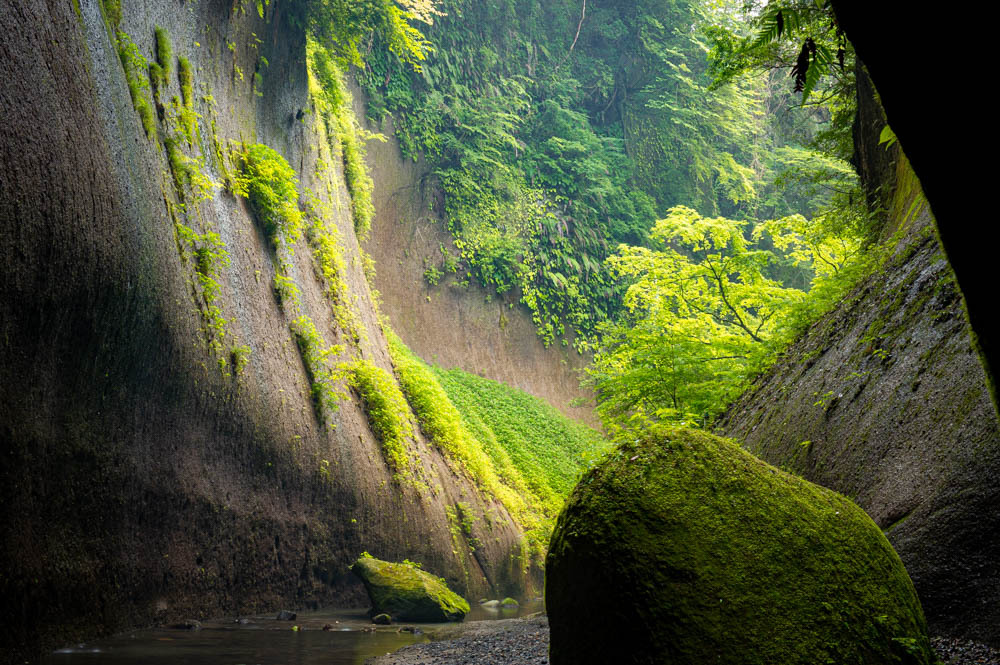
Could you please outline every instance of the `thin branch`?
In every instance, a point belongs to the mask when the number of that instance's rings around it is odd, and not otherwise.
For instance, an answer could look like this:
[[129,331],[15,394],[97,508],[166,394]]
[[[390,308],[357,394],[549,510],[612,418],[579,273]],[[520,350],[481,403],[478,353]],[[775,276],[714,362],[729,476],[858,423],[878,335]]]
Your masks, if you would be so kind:
[[567,53],[561,62],[556,66],[554,71],[558,71],[560,67],[564,64],[571,54],[579,37],[586,12],[586,0],[583,0],[582,13],[574,39]]

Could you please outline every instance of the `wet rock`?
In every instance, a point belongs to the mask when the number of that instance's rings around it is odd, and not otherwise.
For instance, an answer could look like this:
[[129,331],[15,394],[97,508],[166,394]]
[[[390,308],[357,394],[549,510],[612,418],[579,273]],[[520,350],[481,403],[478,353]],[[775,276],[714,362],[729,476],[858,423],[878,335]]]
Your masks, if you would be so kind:
[[490,600],[486,601],[480,603],[483,608],[491,609],[499,607],[501,601],[495,600]]
[[294,621],[297,617],[297,613],[286,610],[282,610],[277,613],[276,620],[281,621]]
[[509,597],[505,597],[500,603],[501,608],[518,608],[519,604],[517,600]]
[[198,620],[192,619],[187,619],[176,623],[168,625],[168,628],[182,630],[201,630],[201,624]]
[[892,662],[927,665],[933,661],[922,610],[906,571],[878,527],[850,500],[769,466],[727,440],[691,430],[663,430],[625,444],[580,481],[559,518],[547,556],[546,603],[551,631],[551,661],[554,665],[608,663],[624,662],[693,665],[706,663],[808,665],[825,662],[879,665]]
[[429,622],[461,621],[470,609],[468,602],[448,588],[444,580],[408,564],[386,562],[366,556],[360,558],[350,569],[363,581],[373,606],[372,615],[385,613],[397,620]]
[[372,623],[379,625],[387,625],[391,624],[392,620],[389,614],[384,613],[380,613],[375,615],[372,619]]

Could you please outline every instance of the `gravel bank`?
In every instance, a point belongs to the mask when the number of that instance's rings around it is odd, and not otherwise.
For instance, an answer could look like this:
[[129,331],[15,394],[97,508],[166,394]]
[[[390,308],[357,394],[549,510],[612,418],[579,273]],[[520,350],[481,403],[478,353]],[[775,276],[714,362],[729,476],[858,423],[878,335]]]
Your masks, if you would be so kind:
[[406,647],[392,654],[367,660],[365,665],[547,665],[549,636],[547,617],[542,615],[515,619],[468,622],[433,631],[429,636],[435,641]]
[[[548,665],[548,620],[544,615],[526,618],[491,621],[478,621],[441,628],[430,634],[433,642],[408,646],[392,654],[367,660],[365,665]],[[935,652],[944,665],[1000,665],[1000,651],[975,642],[936,637],[931,639]]]

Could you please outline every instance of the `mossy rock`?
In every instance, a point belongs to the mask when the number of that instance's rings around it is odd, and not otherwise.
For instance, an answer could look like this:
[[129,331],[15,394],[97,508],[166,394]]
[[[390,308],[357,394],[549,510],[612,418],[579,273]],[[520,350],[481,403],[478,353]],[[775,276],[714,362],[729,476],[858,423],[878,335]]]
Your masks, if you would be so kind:
[[924,617],[908,573],[881,532],[862,510],[846,498],[771,467],[728,441],[697,431],[668,430],[625,444],[579,482],[558,520],[547,557],[546,604],[551,632],[550,660],[554,665],[620,662],[642,663],[755,665],[933,663]]
[[373,605],[371,612],[372,616],[384,613],[399,621],[436,622],[461,621],[470,609],[468,602],[448,588],[444,580],[419,569],[409,564],[388,562],[365,556],[358,559],[351,569],[363,582]]

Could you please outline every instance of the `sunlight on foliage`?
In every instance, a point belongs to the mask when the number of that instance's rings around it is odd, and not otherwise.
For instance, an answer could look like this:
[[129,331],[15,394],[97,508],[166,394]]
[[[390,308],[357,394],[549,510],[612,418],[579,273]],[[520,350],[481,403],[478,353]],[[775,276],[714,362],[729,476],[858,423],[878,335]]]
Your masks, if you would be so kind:
[[[747,224],[723,218],[705,218],[689,208],[676,207],[651,230],[655,248],[621,246],[608,262],[613,273],[632,281],[625,298],[626,317],[607,329],[589,374],[589,382],[598,393],[598,411],[610,433],[662,422],[705,426],[747,387],[749,379],[774,361],[778,353],[842,295],[871,266],[858,235],[829,215],[810,223],[800,215],[764,222],[748,233]],[[767,270],[780,257],[813,272],[811,292],[787,287],[767,277]],[[766,234],[775,250],[761,249],[753,243]]]

